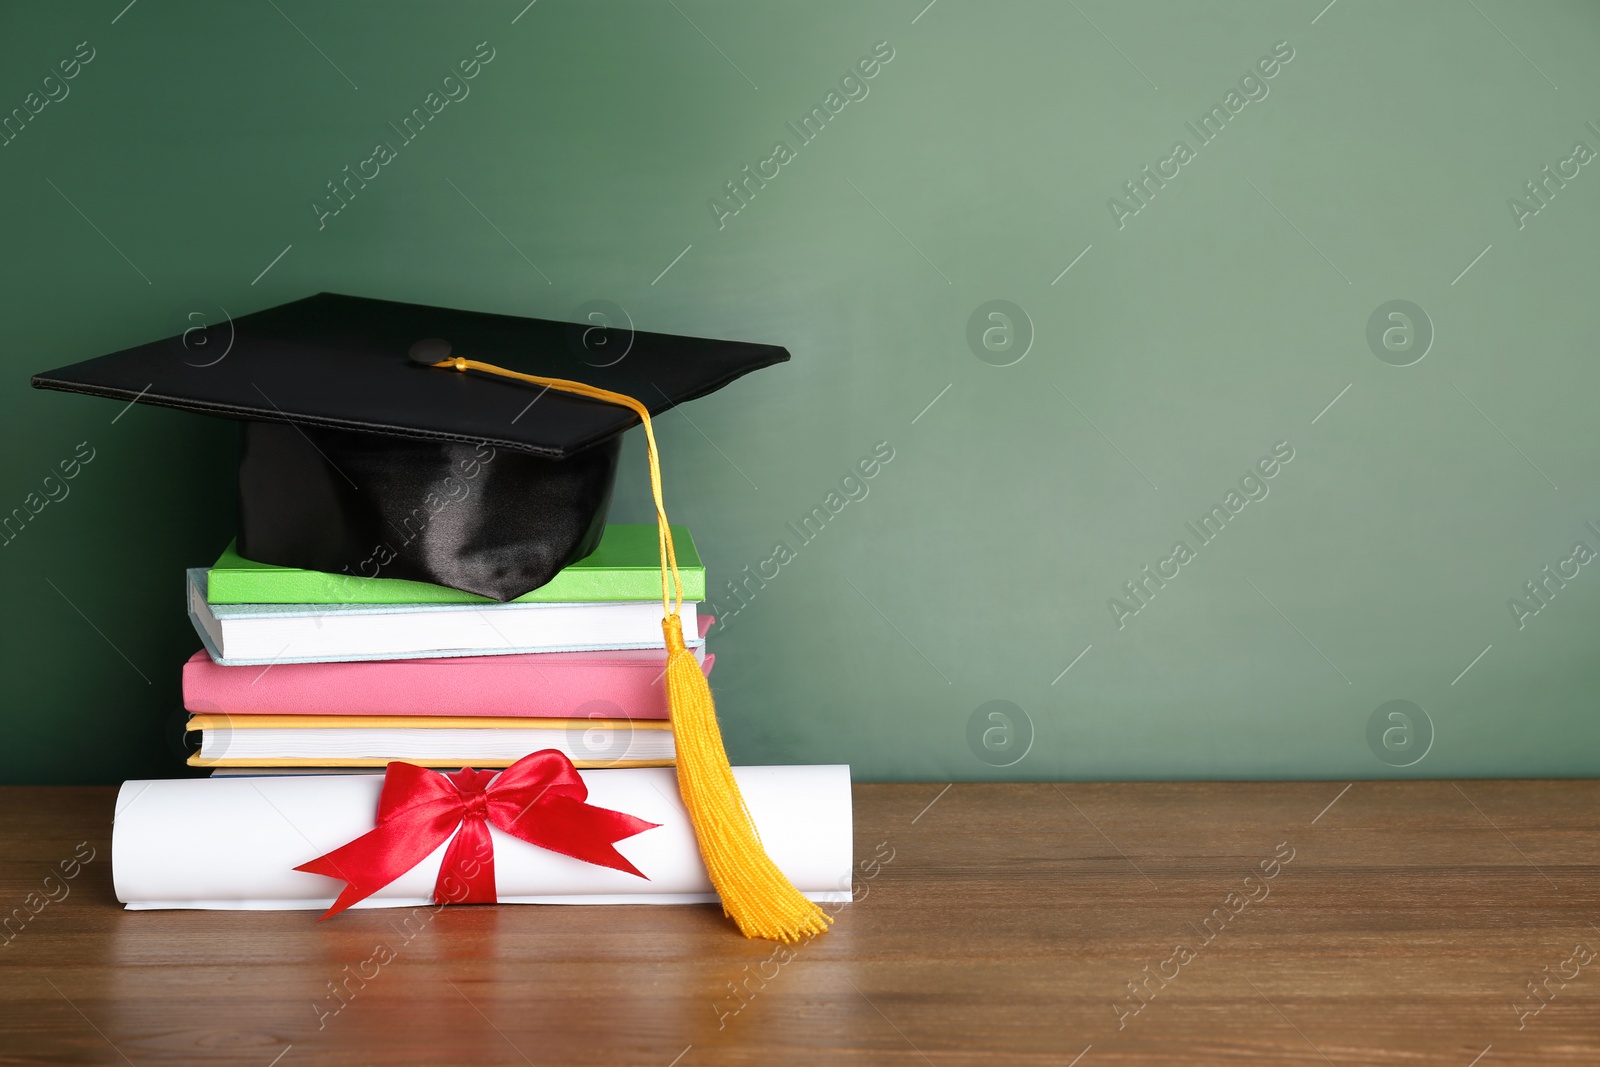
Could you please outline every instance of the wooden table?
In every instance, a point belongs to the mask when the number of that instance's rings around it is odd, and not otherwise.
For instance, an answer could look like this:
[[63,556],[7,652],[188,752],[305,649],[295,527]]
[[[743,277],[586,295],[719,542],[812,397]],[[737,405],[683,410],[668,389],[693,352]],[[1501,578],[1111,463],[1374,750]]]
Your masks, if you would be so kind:
[[[0,1062],[122,1064],[585,1064],[693,1067],[705,1064],[1393,1064],[1600,1064],[1600,806],[1599,782],[1428,782],[857,785],[858,902],[843,908],[833,932],[784,956],[768,943],[744,941],[712,907],[472,907],[425,909],[405,928],[401,911],[358,911],[318,926],[310,913],[122,912],[112,895],[108,832],[113,790],[98,788],[0,788],[0,909],[23,908],[0,951]],[[71,882],[44,881],[64,860],[95,850]]]

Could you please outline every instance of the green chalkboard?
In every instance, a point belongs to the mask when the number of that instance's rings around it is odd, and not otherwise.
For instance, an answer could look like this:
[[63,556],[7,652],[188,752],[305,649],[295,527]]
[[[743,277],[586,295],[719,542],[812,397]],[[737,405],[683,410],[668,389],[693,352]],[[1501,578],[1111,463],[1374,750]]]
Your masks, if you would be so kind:
[[[1600,261],[1600,7],[1572,2],[966,2],[310,4],[10,4],[0,16],[0,289],[6,333],[0,404],[4,697],[0,780],[84,783],[179,772],[179,665],[198,646],[181,606],[183,567],[209,564],[232,537],[232,429],[157,409],[30,391],[29,373],[188,329],[195,362],[224,357],[227,318],[323,290],[552,318],[608,314],[641,329],[782,343],[794,359],[660,421],[671,515],[695,531],[723,625],[710,637],[723,725],[736,763],[850,762],[861,779],[1579,775],[1599,770],[1600,370],[1595,280]],[[642,445],[630,440],[613,520],[648,520]]]

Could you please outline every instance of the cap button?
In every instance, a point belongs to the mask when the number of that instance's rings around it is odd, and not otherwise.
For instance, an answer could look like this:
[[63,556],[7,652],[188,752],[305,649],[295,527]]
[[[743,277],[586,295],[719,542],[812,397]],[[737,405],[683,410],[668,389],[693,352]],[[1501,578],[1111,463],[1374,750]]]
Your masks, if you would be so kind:
[[444,339],[435,337],[418,340],[410,347],[408,355],[411,361],[420,365],[431,366],[448,358],[452,350],[450,343]]

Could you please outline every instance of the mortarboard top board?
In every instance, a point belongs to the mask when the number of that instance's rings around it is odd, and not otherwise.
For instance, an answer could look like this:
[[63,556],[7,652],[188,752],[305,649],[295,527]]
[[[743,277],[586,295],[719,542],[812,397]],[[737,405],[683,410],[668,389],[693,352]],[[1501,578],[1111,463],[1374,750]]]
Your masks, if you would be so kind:
[[432,582],[507,601],[543,585],[563,567],[593,551],[603,529],[624,431],[641,422],[628,408],[501,377],[430,369],[449,356],[464,356],[535,376],[573,380],[637,399],[653,416],[790,357],[778,346],[673,336],[323,293],[214,326],[206,349],[196,351],[180,335],[33,376],[33,386],[164,406],[238,420],[244,425],[239,481],[239,554],[257,562],[370,577],[385,576]]

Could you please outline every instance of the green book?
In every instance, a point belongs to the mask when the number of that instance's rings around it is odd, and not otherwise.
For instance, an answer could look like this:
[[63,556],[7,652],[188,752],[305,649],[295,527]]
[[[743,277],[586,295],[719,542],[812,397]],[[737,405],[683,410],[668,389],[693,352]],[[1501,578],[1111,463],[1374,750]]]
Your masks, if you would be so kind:
[[[359,576],[261,564],[242,558],[231,543],[210,571],[206,599],[213,604],[440,604],[491,602],[489,598],[439,585],[403,579]],[[660,564],[655,524],[608,524],[595,552],[562,570],[549,583],[516,599],[523,603],[557,603],[654,600],[660,597]],[[685,601],[705,600],[705,570],[687,528],[672,526]]]

